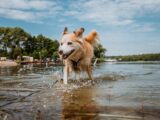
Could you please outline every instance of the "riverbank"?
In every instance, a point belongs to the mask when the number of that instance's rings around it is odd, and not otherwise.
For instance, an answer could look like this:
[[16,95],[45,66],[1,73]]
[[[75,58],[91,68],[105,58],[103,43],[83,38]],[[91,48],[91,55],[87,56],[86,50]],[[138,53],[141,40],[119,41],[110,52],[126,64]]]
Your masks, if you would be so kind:
[[14,61],[0,61],[0,67],[6,67],[19,66],[17,65],[19,64]]

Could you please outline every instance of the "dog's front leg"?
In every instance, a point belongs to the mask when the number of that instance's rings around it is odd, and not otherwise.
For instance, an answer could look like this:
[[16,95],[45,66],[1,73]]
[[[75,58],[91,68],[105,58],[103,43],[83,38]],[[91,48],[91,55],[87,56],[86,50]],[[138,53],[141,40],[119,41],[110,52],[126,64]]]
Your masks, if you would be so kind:
[[68,65],[66,61],[65,60],[64,73],[63,78],[64,84],[67,84],[68,82]]
[[86,71],[90,80],[93,80],[92,74],[92,70],[91,66],[87,66]]

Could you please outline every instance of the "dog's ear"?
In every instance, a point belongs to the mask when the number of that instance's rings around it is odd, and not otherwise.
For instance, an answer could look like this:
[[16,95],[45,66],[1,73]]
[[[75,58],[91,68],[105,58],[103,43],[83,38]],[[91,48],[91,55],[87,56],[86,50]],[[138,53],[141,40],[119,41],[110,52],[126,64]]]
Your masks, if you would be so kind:
[[81,29],[76,29],[78,30],[74,31],[74,34],[78,37],[82,37],[83,33],[85,30],[84,28],[79,28]]
[[68,33],[68,29],[69,28],[65,27],[63,33],[63,35]]

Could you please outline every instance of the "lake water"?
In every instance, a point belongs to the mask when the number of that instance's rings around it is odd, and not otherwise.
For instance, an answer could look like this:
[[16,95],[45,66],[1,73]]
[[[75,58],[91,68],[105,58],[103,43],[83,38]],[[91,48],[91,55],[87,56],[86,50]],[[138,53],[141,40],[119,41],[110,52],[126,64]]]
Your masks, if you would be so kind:
[[60,81],[62,74],[62,66],[47,66],[41,67],[30,65],[26,66],[2,68],[0,66],[0,112],[2,117],[6,117],[10,120],[16,119],[29,120],[39,120],[43,119],[47,120],[62,119],[84,120],[93,119],[122,120],[135,119],[156,120],[160,120],[160,64],[130,64],[116,63],[118,64],[101,63],[94,67],[95,84],[93,85],[91,81],[83,77],[83,80],[77,81],[72,77],[67,86],[63,85]]

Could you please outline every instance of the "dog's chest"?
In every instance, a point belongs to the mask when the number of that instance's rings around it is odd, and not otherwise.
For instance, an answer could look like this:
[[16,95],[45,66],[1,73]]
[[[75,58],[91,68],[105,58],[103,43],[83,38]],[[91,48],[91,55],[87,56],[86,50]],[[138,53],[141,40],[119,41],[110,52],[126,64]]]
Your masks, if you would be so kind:
[[74,60],[70,60],[70,64],[73,70],[77,72],[80,71],[80,67],[81,69],[80,64],[81,66],[81,61],[82,59],[81,58],[76,61]]

